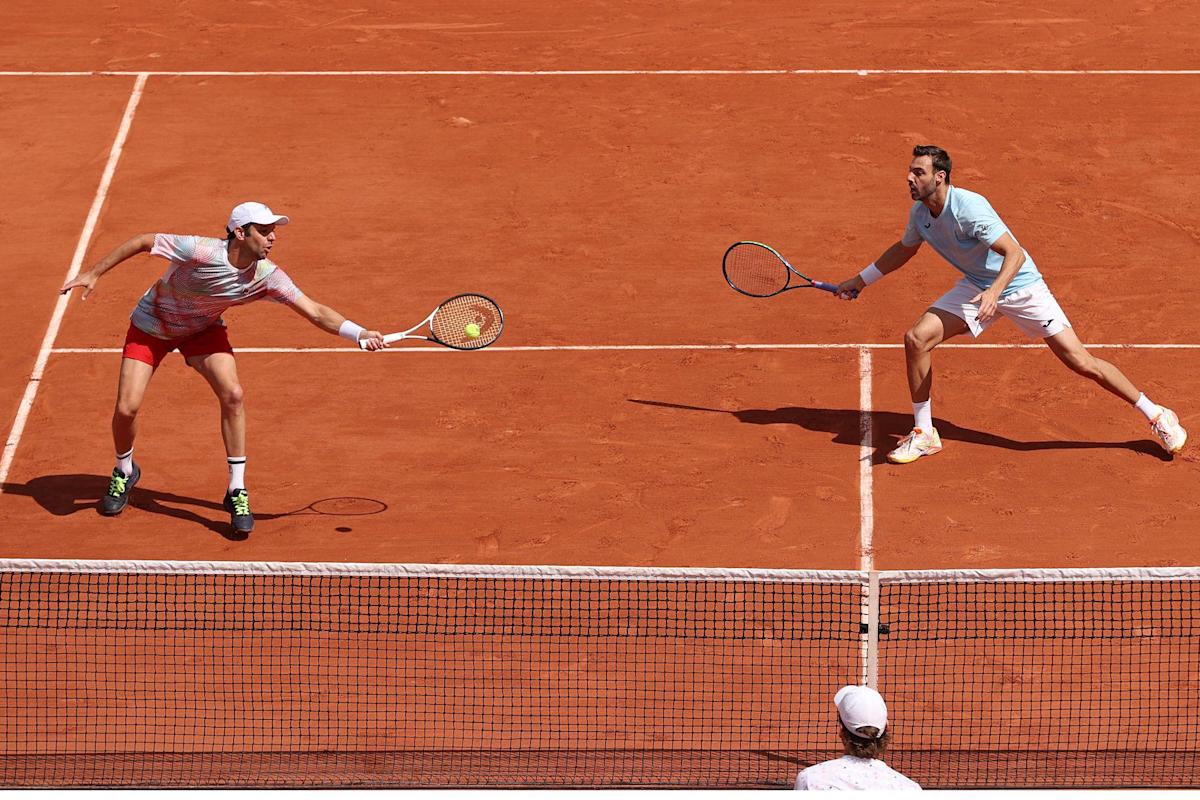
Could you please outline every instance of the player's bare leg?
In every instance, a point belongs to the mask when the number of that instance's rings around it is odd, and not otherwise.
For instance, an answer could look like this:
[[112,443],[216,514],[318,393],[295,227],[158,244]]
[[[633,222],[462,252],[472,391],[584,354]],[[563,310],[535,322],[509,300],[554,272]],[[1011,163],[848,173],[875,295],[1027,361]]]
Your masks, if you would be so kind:
[[215,353],[188,358],[187,363],[204,377],[216,395],[220,403],[222,436],[228,457],[245,457],[246,447],[246,431],[243,390],[238,378],[234,356],[230,353]]
[[221,410],[221,428],[230,470],[230,483],[223,504],[231,515],[231,524],[237,533],[246,534],[253,528],[253,518],[249,508],[248,494],[244,485],[244,474],[246,458],[246,430],[244,404],[244,394],[237,374],[235,357],[230,353],[215,353],[188,358],[186,362],[204,377],[218,398]]
[[109,487],[99,506],[101,513],[108,516],[114,516],[121,513],[128,503],[131,491],[140,478],[140,469],[133,460],[133,448],[137,431],[137,416],[143,403],[149,383],[155,371],[152,366],[136,359],[123,358],[121,363],[116,402],[112,419],[112,431],[117,463],[110,478]]
[[932,377],[932,351],[938,344],[967,331],[966,322],[958,317],[940,309],[928,309],[905,335],[904,340],[906,360],[911,398],[914,403],[929,401],[931,395]]
[[1153,403],[1114,365],[1093,355],[1085,348],[1071,328],[1067,328],[1045,340],[1052,352],[1069,368],[1078,374],[1093,381],[1106,390],[1138,408],[1149,420],[1153,430],[1168,451],[1173,454],[1181,451],[1188,435],[1179,423],[1177,415],[1171,410]]
[[137,416],[143,403],[149,383],[154,373],[154,367],[137,359],[123,358],[120,370],[116,404],[112,420],[112,430],[115,450],[119,453],[125,453],[133,448],[137,430]]
[[965,321],[941,309],[928,309],[905,335],[904,342],[909,385],[914,411],[914,428],[888,456],[889,461],[896,463],[909,463],[923,456],[935,454],[941,450],[940,438],[932,423],[931,397],[932,377],[932,351],[939,344],[968,330]]
[[1105,389],[1132,404],[1136,402],[1141,394],[1123,373],[1111,363],[1092,355],[1082,344],[1072,328],[1066,328],[1059,333],[1045,339],[1046,344],[1059,360],[1077,374],[1090,379]]

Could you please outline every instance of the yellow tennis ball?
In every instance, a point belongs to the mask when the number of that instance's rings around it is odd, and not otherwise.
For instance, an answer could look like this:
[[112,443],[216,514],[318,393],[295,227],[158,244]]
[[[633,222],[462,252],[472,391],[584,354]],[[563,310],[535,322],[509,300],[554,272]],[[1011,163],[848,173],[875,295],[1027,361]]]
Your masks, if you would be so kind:
[[470,323],[464,326],[464,333],[470,338],[477,338],[480,336],[481,330],[479,325],[474,323]]

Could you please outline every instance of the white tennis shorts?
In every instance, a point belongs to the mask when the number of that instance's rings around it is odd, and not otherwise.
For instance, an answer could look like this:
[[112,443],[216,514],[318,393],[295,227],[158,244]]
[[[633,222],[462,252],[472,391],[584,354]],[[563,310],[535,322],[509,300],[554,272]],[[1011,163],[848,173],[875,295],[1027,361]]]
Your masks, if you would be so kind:
[[981,290],[964,277],[949,291],[932,304],[931,308],[940,309],[964,320],[972,336],[977,338],[1000,316],[1007,317],[1030,338],[1045,338],[1055,335],[1072,326],[1044,280],[1002,297],[998,300],[998,314],[984,324],[977,320],[978,304],[970,302]]

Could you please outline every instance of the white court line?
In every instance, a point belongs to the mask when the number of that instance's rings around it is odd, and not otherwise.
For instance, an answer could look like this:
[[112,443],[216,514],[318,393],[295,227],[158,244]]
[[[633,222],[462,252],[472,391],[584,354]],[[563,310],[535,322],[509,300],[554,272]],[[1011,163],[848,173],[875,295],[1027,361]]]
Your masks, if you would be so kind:
[[[636,345],[586,345],[494,346],[486,348],[486,352],[612,351],[715,351],[738,350],[823,350],[836,349],[859,350],[883,350],[904,348],[902,343],[758,343],[752,344],[658,344]],[[272,347],[236,347],[236,353],[345,353],[366,355],[363,351],[350,347],[294,347],[290,348]],[[1110,344],[1084,344],[1087,349],[1186,350],[1200,350],[1200,344]],[[1047,349],[1045,344],[940,344],[937,349]],[[436,346],[390,347],[385,354],[408,353],[455,353],[459,351]],[[119,354],[122,348],[54,348],[51,352],[55,354]]]
[[[117,166],[147,79],[146,74],[138,74],[134,84],[90,209],[78,242],[64,284],[78,275]],[[59,296],[11,429],[0,460],[0,494],[6,480],[50,354],[71,296],[67,294]]]
[[878,579],[874,572],[873,520],[872,433],[872,363],[873,357],[871,348],[859,348],[859,409],[860,445],[859,456],[860,531],[859,544],[860,570],[867,573],[870,578],[861,611],[861,624],[865,625],[865,631],[860,640],[860,661],[862,668],[861,683],[875,688],[877,676],[877,659],[873,656],[877,649],[878,601]]
[[873,530],[874,526],[873,509],[873,494],[872,459],[874,455],[872,421],[872,351],[866,347],[859,349],[859,382],[860,437],[859,466],[860,508],[860,571],[869,572],[874,570]]
[[191,77],[511,77],[696,76],[889,76],[1160,76],[1200,76],[1200,69],[923,69],[849,68],[845,69],[604,69],[518,70],[315,70],[237,71],[200,70],[190,71],[136,71],[114,70],[79,71],[0,71],[0,77],[112,77],[135,76]]

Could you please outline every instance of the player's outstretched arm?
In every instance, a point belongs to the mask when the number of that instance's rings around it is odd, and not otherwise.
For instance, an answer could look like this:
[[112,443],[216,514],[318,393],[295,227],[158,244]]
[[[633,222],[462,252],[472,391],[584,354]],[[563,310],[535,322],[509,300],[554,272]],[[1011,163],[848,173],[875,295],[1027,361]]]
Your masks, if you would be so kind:
[[83,291],[81,299],[86,300],[93,290],[99,278],[108,271],[122,262],[136,254],[151,251],[153,247],[155,234],[148,233],[136,236],[123,243],[101,259],[90,269],[64,284],[60,290],[60,294],[66,294],[73,289],[82,287]]
[[372,351],[380,350],[388,347],[383,338],[383,334],[376,330],[368,330],[350,321],[343,315],[331,308],[315,301],[300,293],[296,298],[288,304],[292,309],[318,327],[325,331],[361,344],[366,349]]
[[897,241],[891,246],[874,262],[864,269],[857,275],[840,283],[837,289],[837,297],[848,300],[853,300],[869,285],[886,275],[899,269],[911,259],[920,248],[920,242],[911,246],[906,245],[901,241]]

